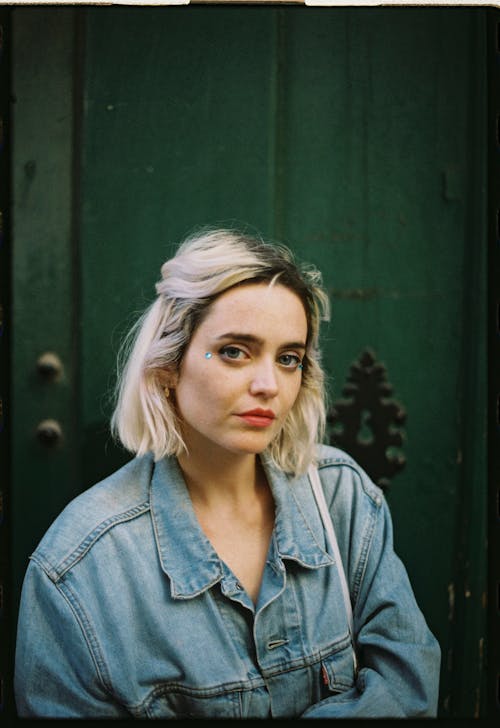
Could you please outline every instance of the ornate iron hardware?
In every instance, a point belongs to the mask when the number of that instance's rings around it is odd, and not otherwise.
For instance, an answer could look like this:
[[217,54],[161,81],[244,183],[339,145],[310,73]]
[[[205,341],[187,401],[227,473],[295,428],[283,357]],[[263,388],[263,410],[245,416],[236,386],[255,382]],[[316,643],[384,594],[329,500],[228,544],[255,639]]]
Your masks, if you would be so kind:
[[385,366],[376,360],[375,354],[367,348],[351,366],[347,382],[342,391],[343,397],[334,402],[328,414],[327,421],[331,427],[330,443],[345,450],[363,467],[375,483],[385,490],[390,486],[392,478],[405,466],[406,458],[398,449],[402,447],[404,436],[400,426],[406,421],[406,413],[401,404],[392,398],[393,387],[387,380],[387,371]]

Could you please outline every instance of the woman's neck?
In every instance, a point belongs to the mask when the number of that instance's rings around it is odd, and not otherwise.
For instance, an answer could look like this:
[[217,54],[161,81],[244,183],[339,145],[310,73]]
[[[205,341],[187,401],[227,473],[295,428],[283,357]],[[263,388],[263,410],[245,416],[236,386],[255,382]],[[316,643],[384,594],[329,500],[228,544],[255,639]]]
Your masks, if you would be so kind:
[[238,457],[212,458],[217,463],[214,467],[193,457],[180,455],[179,459],[198,523],[221,560],[227,564],[255,604],[257,600],[274,523],[274,500],[260,461],[256,455],[247,455]]
[[203,448],[192,448],[191,455],[183,454],[178,457],[179,464],[183,473],[198,523],[221,560],[229,567],[248,593],[253,602],[257,600],[274,523],[274,500],[259,458],[254,454],[235,454],[212,445],[208,451]]
[[200,457],[196,455],[182,454],[178,458],[192,500],[209,507],[216,506],[222,502],[235,504],[244,503],[255,497],[256,492],[266,484],[265,476],[258,457],[253,454],[234,454],[226,452],[213,453],[208,457]]

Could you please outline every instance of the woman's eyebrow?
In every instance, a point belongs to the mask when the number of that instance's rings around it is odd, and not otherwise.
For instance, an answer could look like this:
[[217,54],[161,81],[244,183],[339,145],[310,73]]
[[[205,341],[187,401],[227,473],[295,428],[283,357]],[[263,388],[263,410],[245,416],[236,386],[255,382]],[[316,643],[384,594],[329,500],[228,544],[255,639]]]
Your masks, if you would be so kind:
[[215,340],[229,339],[247,342],[250,343],[255,343],[261,345],[264,343],[263,339],[254,335],[237,332],[227,332],[227,333],[217,336]]
[[[252,334],[247,334],[239,332],[228,332],[216,337],[216,340],[222,340],[226,339],[256,344],[262,346],[265,341],[261,338]],[[280,345],[279,349],[293,348],[306,349],[306,344],[303,342],[287,342]]]
[[283,344],[281,348],[285,349],[306,349],[306,347],[305,343],[301,342],[290,342]]

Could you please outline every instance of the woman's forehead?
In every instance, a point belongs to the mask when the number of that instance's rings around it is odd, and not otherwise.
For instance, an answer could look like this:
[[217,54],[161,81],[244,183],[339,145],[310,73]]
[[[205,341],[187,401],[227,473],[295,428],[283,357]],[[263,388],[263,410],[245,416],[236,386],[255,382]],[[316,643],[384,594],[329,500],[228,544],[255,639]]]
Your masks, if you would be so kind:
[[229,289],[216,298],[203,322],[207,328],[213,329],[230,326],[230,330],[240,330],[243,325],[248,329],[247,333],[265,333],[266,329],[282,329],[283,333],[292,331],[305,337],[307,332],[307,322],[305,309],[302,300],[294,291],[278,283],[271,285],[266,282],[259,282]]

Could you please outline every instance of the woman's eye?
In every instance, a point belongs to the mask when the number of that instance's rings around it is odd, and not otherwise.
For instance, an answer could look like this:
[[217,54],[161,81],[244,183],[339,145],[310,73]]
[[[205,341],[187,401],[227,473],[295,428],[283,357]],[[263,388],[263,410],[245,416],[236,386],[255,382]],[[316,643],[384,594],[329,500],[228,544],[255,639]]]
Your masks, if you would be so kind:
[[242,359],[246,356],[244,351],[238,347],[234,346],[228,346],[230,345],[222,347],[219,351],[220,355],[227,360],[238,360]]
[[295,369],[301,364],[301,360],[299,356],[295,354],[289,353],[281,354],[278,360],[281,365],[287,368]]

